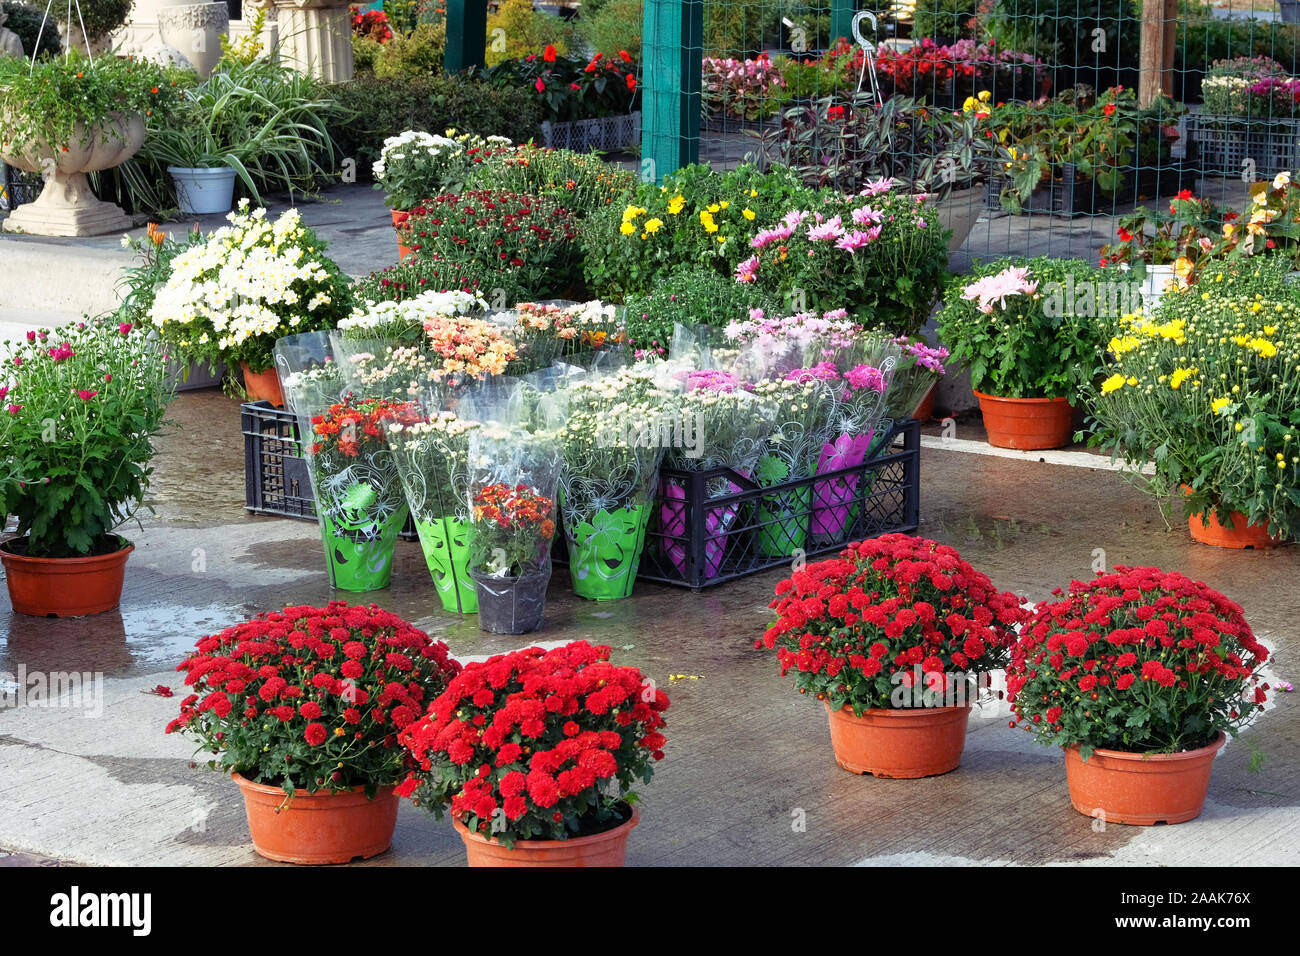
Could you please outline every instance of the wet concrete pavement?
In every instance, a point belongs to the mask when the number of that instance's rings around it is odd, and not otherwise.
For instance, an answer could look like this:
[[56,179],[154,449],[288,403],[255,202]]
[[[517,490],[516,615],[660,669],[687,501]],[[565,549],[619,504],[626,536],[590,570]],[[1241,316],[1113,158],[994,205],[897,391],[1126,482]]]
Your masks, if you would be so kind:
[[[1279,693],[1269,711],[1216,761],[1209,802],[1201,819],[1173,827],[1095,827],[1069,806],[1061,756],[1007,726],[1005,713],[972,716],[964,765],[950,775],[912,782],[856,777],[838,768],[831,755],[824,711],[780,679],[774,656],[751,646],[768,622],[767,601],[782,572],[768,572],[699,593],[640,583],[633,599],[600,605],[573,597],[559,568],[550,590],[545,628],[531,640],[486,635],[474,622],[439,610],[417,543],[400,542],[391,589],[365,596],[446,640],[459,658],[534,644],[584,639],[613,646],[615,661],[638,666],[669,690],[668,756],[644,791],[643,819],[629,846],[629,863],[652,865],[917,863],[1226,865],[1294,862],[1300,842],[1300,726],[1291,695]],[[251,852],[237,788],[220,774],[191,766],[191,744],[162,732],[184,693],[175,666],[199,637],[263,610],[331,599],[315,522],[248,516],[243,510],[243,453],[238,404],[216,392],[182,394],[173,406],[177,427],[160,440],[152,515],[126,534],[135,542],[120,611],[83,620],[44,620],[15,615],[0,595],[0,670],[102,672],[102,715],[35,707],[0,710],[0,844],[29,864],[42,858],[104,864],[270,864]],[[1273,674],[1296,675],[1300,549],[1229,553],[1191,543],[1184,522],[1167,531],[1153,503],[1112,471],[1010,460],[929,447],[922,451],[921,533],[956,546],[999,585],[1037,601],[1074,578],[1087,578],[1092,564],[1155,564],[1203,579],[1243,604],[1257,633],[1274,652]],[[450,825],[404,803],[393,850],[364,865],[463,864],[463,849]],[[1265,754],[1261,770],[1247,769],[1253,749]],[[152,693],[159,683],[177,691],[172,699]]]

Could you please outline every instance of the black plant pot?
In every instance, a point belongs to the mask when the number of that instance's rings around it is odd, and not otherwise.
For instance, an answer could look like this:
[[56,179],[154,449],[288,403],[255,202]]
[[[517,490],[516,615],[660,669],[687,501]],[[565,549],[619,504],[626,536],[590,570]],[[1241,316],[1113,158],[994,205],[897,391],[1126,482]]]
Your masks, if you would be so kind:
[[518,577],[497,577],[470,571],[476,587],[480,628],[493,634],[523,634],[537,630],[541,625],[544,611],[546,592],[551,574],[549,565],[545,570]]

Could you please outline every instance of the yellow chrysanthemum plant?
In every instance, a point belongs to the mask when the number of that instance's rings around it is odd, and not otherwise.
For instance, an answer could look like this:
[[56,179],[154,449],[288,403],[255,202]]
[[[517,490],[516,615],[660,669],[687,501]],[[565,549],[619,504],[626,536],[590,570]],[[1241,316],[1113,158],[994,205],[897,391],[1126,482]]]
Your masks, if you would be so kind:
[[[1300,535],[1300,289],[1259,276],[1232,275],[1236,282],[1224,283],[1223,273],[1206,274],[1192,293],[1163,301],[1157,314],[1129,313],[1116,321],[1105,353],[1105,370],[1087,396],[1096,428],[1094,440],[1131,468],[1132,478],[1160,500],[1167,521],[1171,498],[1184,500],[1186,516],[1213,513],[1221,523],[1231,526],[1231,512],[1242,512],[1251,524],[1267,523],[1269,532],[1289,539]],[[1152,474],[1141,473],[1148,463],[1155,468]]]

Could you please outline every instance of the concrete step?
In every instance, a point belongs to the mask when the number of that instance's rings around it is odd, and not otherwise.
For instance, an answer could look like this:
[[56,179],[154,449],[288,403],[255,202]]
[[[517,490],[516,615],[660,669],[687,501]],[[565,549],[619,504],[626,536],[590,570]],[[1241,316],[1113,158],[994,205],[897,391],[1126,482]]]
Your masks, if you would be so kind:
[[[0,309],[36,311],[42,313],[96,314],[116,310],[121,298],[117,285],[125,268],[133,264],[133,253],[120,245],[121,236],[67,239],[0,234]],[[49,320],[39,318],[36,324],[51,324]]]

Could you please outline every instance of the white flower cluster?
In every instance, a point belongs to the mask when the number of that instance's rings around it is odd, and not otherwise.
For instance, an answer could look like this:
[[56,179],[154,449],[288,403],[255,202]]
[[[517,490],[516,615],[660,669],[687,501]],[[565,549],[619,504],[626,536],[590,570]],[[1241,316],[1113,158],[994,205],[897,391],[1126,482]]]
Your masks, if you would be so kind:
[[379,158],[371,167],[375,179],[382,181],[390,163],[421,156],[431,159],[447,154],[461,154],[464,150],[464,146],[453,139],[424,132],[408,130],[400,134],[385,139]]
[[[264,207],[249,212],[246,198],[228,217],[232,225],[216,230],[204,243],[182,252],[172,262],[168,281],[157,293],[148,319],[161,330],[169,324],[190,326],[207,321],[220,349],[237,347],[253,336],[290,334],[314,309],[332,303],[329,284],[294,288],[296,283],[326,283],[330,277],[322,262],[300,243],[306,233],[296,208],[287,210],[274,223],[267,221]],[[208,344],[210,337],[206,329],[192,339],[199,344]]]
[[338,324],[338,329],[350,338],[365,337],[365,332],[375,332],[382,329],[419,328],[427,318],[434,316],[455,316],[487,311],[488,303],[478,294],[456,290],[446,291],[427,291],[401,302],[367,302]]

